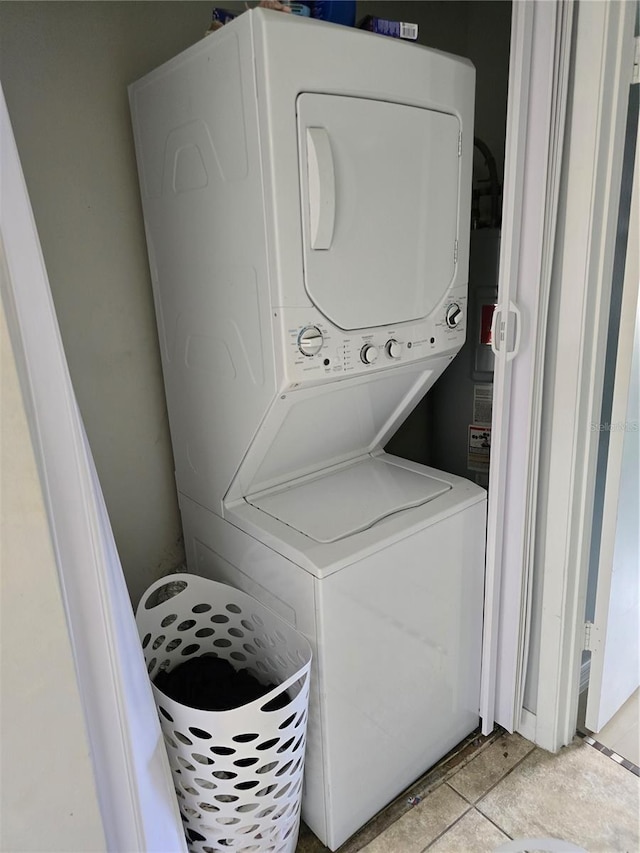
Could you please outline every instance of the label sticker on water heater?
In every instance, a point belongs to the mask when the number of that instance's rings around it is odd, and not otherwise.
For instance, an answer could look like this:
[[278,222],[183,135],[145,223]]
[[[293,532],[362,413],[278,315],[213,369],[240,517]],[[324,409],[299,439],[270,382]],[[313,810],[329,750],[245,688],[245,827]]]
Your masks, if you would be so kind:
[[493,384],[474,384],[473,403],[473,424],[478,425],[491,426],[492,420],[492,408]]
[[491,427],[486,426],[470,425],[468,437],[468,456],[467,467],[469,471],[488,472],[489,468],[491,439]]

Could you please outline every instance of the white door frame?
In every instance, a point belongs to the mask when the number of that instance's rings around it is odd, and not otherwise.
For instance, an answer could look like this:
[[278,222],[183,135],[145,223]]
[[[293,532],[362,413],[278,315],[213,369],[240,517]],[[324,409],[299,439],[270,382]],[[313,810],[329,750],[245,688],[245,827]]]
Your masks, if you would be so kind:
[[537,541],[534,569],[542,576],[542,599],[539,617],[540,655],[529,674],[535,683],[537,698],[533,728],[530,720],[526,732],[541,746],[554,752],[572,740],[576,727],[581,655],[584,638],[584,617],[599,431],[590,428],[600,417],[610,293],[624,141],[628,90],[633,66],[633,37],[636,3],[612,2],[580,2],[577,11],[571,91],[561,189],[559,229],[556,238],[545,369]]

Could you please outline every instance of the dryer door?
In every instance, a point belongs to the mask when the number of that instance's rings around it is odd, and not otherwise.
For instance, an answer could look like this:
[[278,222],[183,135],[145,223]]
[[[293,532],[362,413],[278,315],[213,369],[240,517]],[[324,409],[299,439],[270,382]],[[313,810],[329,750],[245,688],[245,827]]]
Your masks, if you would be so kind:
[[304,93],[297,98],[298,132],[304,244],[305,287],[310,298],[329,320],[343,329],[358,329],[415,320],[427,316],[443,298],[454,279],[459,207],[459,119],[454,115],[405,105],[352,97]]

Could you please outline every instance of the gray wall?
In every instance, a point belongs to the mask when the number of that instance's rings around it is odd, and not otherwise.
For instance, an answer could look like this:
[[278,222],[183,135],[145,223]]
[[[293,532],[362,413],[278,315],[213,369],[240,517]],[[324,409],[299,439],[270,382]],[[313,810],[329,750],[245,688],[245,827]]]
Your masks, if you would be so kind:
[[[72,378],[101,481],[131,596],[135,602],[151,581],[181,563],[184,557],[173,476],[173,469],[125,86],[201,37],[208,25],[213,2],[0,2],[0,73],[35,215]],[[500,169],[503,155],[510,11],[509,2],[359,2],[357,15],[374,14],[419,23],[421,43],[471,57],[478,70],[476,130],[493,149]],[[425,403],[400,435],[395,451],[424,460],[428,410]],[[244,3],[224,2],[224,7],[242,9]]]
[[140,206],[126,91],[127,84],[201,37],[209,22],[210,2],[151,3],[143,2],[1,2],[0,7],[0,73],[30,195],[71,374],[108,507],[120,555],[134,601],[152,580],[182,561],[183,552]]
[[[430,47],[467,57],[474,63],[477,73],[476,88],[475,134],[488,145],[495,157],[499,175],[503,175],[511,16],[511,3],[506,0],[435,0],[428,2],[397,0],[365,0],[357,3],[357,20],[368,14],[416,23],[419,27],[418,42]],[[475,160],[481,175],[484,168],[482,158]]]

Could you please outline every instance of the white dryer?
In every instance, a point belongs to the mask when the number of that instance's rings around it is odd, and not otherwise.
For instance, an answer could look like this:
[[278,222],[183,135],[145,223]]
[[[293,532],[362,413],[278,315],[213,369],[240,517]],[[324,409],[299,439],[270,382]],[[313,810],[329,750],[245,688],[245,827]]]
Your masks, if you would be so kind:
[[315,649],[302,818],[333,850],[478,725],[486,494],[471,482],[385,454],[382,447],[460,349],[465,339],[473,113],[474,70],[467,60],[361,31],[255,8],[131,86],[130,94],[153,286],[189,570],[239,586],[279,612],[306,634]]

